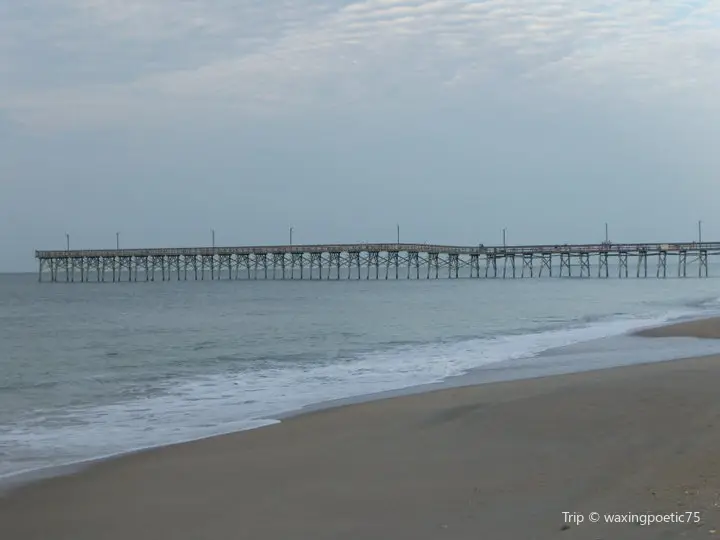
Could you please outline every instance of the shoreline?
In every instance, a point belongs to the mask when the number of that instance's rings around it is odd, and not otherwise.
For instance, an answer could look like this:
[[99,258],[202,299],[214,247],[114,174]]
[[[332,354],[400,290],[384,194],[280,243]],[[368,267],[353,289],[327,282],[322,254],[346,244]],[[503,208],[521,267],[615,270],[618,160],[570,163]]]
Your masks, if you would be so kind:
[[720,317],[705,317],[701,318],[676,322],[669,324],[647,328],[634,332],[634,335],[641,337],[654,338],[680,338],[685,337],[703,339],[720,339]]
[[[262,425],[241,429],[232,429],[191,438],[140,447],[96,457],[12,473],[0,477],[0,499],[20,488],[56,478],[82,473],[102,463],[161,449],[263,429],[314,413],[398,398],[420,395],[446,390],[519,381],[526,381],[575,374],[609,370],[630,366],[638,366],[665,362],[682,361],[689,358],[703,358],[713,356],[720,353],[713,351],[689,356],[672,356],[639,362],[622,363],[599,367],[573,365],[572,367],[561,367],[537,374],[512,373],[504,374],[504,370],[512,370],[507,365],[513,361],[502,361],[499,368],[479,368],[465,374],[449,376],[441,381],[370,393],[321,401],[283,412],[267,419],[254,419]],[[650,327],[600,339],[548,350],[531,357],[536,358],[579,345],[623,337],[660,338],[687,338],[720,339],[720,317],[704,317]],[[501,373],[489,376],[494,370]]]
[[[537,538],[658,538],[657,533],[700,533],[705,537],[720,524],[720,460],[715,451],[720,440],[720,408],[712,375],[720,375],[720,355],[441,390],[309,412],[272,426],[153,449],[100,462],[76,474],[49,479],[21,487],[0,500],[0,534],[6,528],[9,538],[105,539],[136,538],[236,538],[240,530],[257,539],[304,538],[478,538],[525,538],[531,529]],[[647,527],[611,525],[565,527],[561,512],[702,512],[702,523],[690,526],[670,523]]]
[[[720,354],[655,361],[527,378],[421,390],[411,387],[406,394],[343,403],[339,400],[289,413],[273,425],[132,451],[65,467],[65,474],[37,477],[0,493],[0,536],[32,540],[51,537],[61,540],[179,538],[236,538],[240,529],[259,540],[387,537],[419,539],[488,537],[513,540],[535,530],[535,539],[621,537],[632,539],[714,534],[720,527],[720,460],[715,450],[720,444],[720,405],[715,382],[720,374]],[[599,524],[593,527],[563,522],[562,512],[701,512],[700,524],[664,523],[646,527]],[[705,336],[710,325],[720,331],[720,318],[710,318],[676,324],[635,332],[653,339],[671,336],[689,337],[694,327]]]

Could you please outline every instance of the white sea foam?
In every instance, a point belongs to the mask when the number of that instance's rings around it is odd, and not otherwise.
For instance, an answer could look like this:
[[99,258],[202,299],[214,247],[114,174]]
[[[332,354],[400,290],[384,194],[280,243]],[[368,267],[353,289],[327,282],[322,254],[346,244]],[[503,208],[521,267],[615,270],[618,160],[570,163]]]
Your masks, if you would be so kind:
[[232,374],[214,375],[187,381],[177,381],[161,394],[106,406],[68,409],[62,412],[61,422],[48,425],[37,421],[30,424],[18,424],[0,432],[0,448],[8,449],[0,467],[0,477],[45,467],[52,467],[235,431],[254,428],[275,423],[280,415],[310,405],[332,400],[407,388],[436,382],[487,366],[530,357],[547,350],[615,335],[699,314],[696,309],[683,309],[656,315],[625,316],[571,325],[564,328],[517,335],[506,335],[488,339],[473,339],[449,343],[402,346],[322,363],[303,363]]

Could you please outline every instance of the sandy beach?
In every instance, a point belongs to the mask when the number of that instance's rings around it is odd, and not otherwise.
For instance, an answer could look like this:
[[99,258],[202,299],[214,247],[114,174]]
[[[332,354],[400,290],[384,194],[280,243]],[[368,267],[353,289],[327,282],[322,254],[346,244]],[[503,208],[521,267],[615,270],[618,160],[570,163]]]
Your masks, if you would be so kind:
[[[711,538],[720,531],[720,357],[706,357],[438,391],[313,412],[265,428],[157,449],[103,462],[75,475],[41,481],[0,496],[0,537],[4,540],[252,539],[256,540],[323,539],[580,539]],[[720,335],[718,319],[650,331],[646,335]],[[669,522],[648,524],[604,523],[604,513],[660,516]],[[584,523],[573,523],[564,512],[583,515]],[[601,523],[589,523],[590,512],[599,512]],[[677,523],[678,516],[691,523]]]
[[647,337],[693,337],[707,339],[720,339],[720,317],[709,318],[684,322],[663,326],[646,329],[636,333],[636,335]]

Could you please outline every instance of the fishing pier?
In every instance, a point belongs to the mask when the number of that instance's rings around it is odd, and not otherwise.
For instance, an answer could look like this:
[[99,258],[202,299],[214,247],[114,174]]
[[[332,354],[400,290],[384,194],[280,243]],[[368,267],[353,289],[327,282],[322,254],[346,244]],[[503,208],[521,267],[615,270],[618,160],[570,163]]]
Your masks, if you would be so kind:
[[270,280],[413,279],[464,278],[491,279],[556,277],[561,278],[627,278],[708,277],[708,259],[720,254],[720,242],[600,244],[499,246],[457,246],[403,243],[385,243],[169,248],[139,249],[35,251],[35,256],[39,263],[39,281],[61,282],[107,282],[193,280]]

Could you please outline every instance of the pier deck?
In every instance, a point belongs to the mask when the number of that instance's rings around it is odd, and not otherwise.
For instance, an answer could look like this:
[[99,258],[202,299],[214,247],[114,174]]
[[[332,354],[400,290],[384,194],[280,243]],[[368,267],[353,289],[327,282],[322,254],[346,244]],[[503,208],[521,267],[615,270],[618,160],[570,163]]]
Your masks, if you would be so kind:
[[35,255],[39,262],[39,281],[47,274],[51,282],[126,281],[247,279],[426,279],[471,277],[476,278],[561,277],[669,277],[708,276],[708,259],[720,254],[720,242],[671,242],[667,243],[620,243],[494,246],[461,246],[409,243],[324,244],[258,246],[36,251]]

